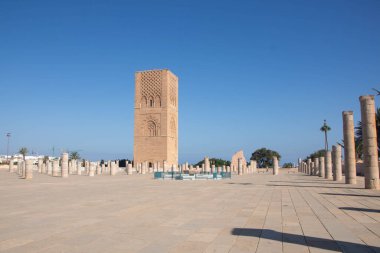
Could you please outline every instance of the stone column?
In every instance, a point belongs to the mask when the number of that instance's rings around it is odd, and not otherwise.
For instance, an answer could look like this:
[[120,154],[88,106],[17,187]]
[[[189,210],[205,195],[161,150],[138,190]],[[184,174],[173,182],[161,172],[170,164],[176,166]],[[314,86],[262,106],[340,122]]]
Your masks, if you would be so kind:
[[13,166],[14,168],[13,164],[14,166],[14,162],[13,158],[11,158],[9,164],[9,172],[12,172],[10,173],[14,172]]
[[42,171],[43,158],[38,158],[38,171],[41,175]]
[[87,174],[91,177],[94,177],[95,173],[95,163],[94,162],[90,162],[89,165],[89,174]]
[[317,157],[315,158],[314,159],[314,171],[313,175],[317,176],[318,174],[319,176],[319,158]]
[[355,148],[355,144],[354,135],[355,137],[354,129],[354,125],[353,112],[351,111],[345,111],[342,113],[343,119],[343,124],[344,146],[344,156],[345,178],[345,183],[348,184],[356,184],[356,163]]
[[131,163],[127,165],[127,173],[128,175],[132,175],[133,171],[132,168],[132,164]]
[[319,160],[319,177],[325,178],[325,157],[320,157]]
[[307,163],[306,174],[311,175],[311,170],[312,172],[311,166],[311,162],[312,162],[310,158],[308,160],[307,158]]
[[341,146],[339,145],[335,146],[333,146],[333,177],[334,181],[341,181],[342,179],[342,167],[341,156],[342,158],[341,151]]
[[312,167],[310,167],[311,169],[310,175],[314,175],[314,170],[315,168],[314,167],[315,165],[313,161],[312,161],[310,166]]
[[59,165],[59,160],[53,160],[52,169],[52,175],[53,177],[57,177],[60,176]]
[[332,156],[331,151],[327,151],[325,155],[325,179],[333,179],[332,170]]
[[71,159],[69,163],[69,175],[75,174],[74,173],[75,170],[76,172],[76,161],[75,159]]
[[166,172],[167,170],[167,163],[164,159],[163,164],[163,172]]
[[251,162],[252,168],[252,173],[257,173],[257,161],[256,160],[252,160]]
[[50,175],[52,175],[52,162],[49,160],[47,160],[46,163],[47,174]]
[[110,171],[111,165],[111,161],[108,161],[107,163],[106,172],[109,173]]
[[273,175],[278,175],[279,167],[278,162],[278,158],[275,156],[273,156]]
[[210,162],[208,157],[205,157],[204,161],[205,167],[205,172],[208,172],[206,173],[210,172]]
[[25,163],[25,177],[23,178],[28,179],[32,179],[33,177],[33,160],[26,160]]
[[82,171],[82,162],[83,161],[79,160],[77,162],[77,175],[81,175]]
[[67,178],[68,176],[68,153],[63,153],[62,156],[61,164],[62,172],[61,176],[64,178]]
[[21,176],[22,174],[22,178],[25,178],[26,176],[26,165],[25,160],[21,160],[20,165],[20,167],[22,171]]
[[211,173],[214,173],[215,171],[215,167],[214,163],[211,167]]
[[361,114],[362,129],[363,143],[363,160],[365,179],[365,189],[379,189],[379,177],[378,154],[377,138],[376,123],[376,118],[374,96],[360,96]]
[[110,175],[112,176],[116,175],[117,171],[116,169],[118,168],[116,168],[117,164],[115,162],[111,162],[110,165]]
[[101,167],[100,162],[97,162],[96,165],[96,174],[99,175],[101,174]]

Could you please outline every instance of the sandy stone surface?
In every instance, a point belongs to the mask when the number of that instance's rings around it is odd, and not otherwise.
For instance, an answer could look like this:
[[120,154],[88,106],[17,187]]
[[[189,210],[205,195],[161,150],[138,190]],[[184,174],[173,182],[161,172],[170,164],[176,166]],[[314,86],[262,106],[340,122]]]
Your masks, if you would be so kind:
[[365,190],[363,177],[358,177],[358,185],[347,185],[322,178],[300,174],[284,174],[280,172],[277,177],[269,174],[248,174],[228,180],[220,181],[154,181],[149,174],[129,176],[121,172],[115,176],[105,175],[97,175],[93,177],[73,175],[66,179],[34,173],[32,180],[22,180],[14,173],[10,174],[6,170],[0,171],[0,252],[67,252],[71,253],[80,252],[114,252],[275,252],[380,252],[380,191]]

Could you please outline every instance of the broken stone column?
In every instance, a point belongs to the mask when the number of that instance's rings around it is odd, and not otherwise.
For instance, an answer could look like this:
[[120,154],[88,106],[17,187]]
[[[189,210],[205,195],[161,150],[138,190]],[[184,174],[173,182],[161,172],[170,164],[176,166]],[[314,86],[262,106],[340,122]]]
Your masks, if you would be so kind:
[[273,156],[273,175],[278,175],[279,169],[278,158],[275,156]]
[[67,178],[68,176],[68,153],[64,153],[62,154],[61,165],[62,171],[61,175],[63,178]]
[[33,160],[26,160],[25,163],[25,177],[23,178],[28,179],[32,179],[33,177]]
[[332,170],[332,156],[331,151],[327,151],[325,154],[325,179],[333,179]]
[[215,167],[214,163],[211,167],[211,173],[214,173],[215,171]]
[[87,174],[91,177],[94,177],[95,173],[95,163],[94,162],[90,162],[89,165],[89,174]]
[[374,96],[370,95],[366,96],[360,96],[361,114],[362,131],[363,145],[363,160],[365,179],[365,189],[379,189],[379,177],[378,154],[377,138],[376,121],[376,111],[375,107]]
[[116,169],[117,164],[113,162],[111,162],[110,165],[110,175],[112,176],[116,175],[117,171],[117,167]]
[[319,177],[325,178],[325,156],[324,158],[323,156],[319,158]]
[[11,158],[9,164],[9,172],[12,172],[10,173],[14,172],[14,168],[13,170],[14,166],[14,162],[13,158]]
[[69,161],[68,174],[70,175],[74,174],[74,171],[76,171],[76,159],[72,159]]
[[48,175],[52,175],[52,162],[49,160],[47,160],[46,163],[47,173]]
[[209,173],[207,172],[210,172],[210,162],[208,157],[206,157],[204,158],[205,172]]
[[43,162],[43,158],[38,158],[38,172],[41,174],[43,172],[42,169]]
[[21,160],[20,163],[21,172],[22,178],[25,178],[26,174],[26,165],[25,160]]
[[315,158],[314,159],[314,168],[313,175],[315,176],[319,175],[319,158],[317,157]]
[[101,174],[101,168],[102,168],[99,162],[97,162],[96,165],[96,174],[99,175]]
[[342,170],[341,153],[341,146],[339,145],[335,146],[333,146],[332,156],[333,158],[333,177],[334,181],[338,181],[342,180]]
[[353,112],[351,111],[345,111],[342,113],[343,119],[343,125],[344,147],[344,156],[345,178],[345,183],[348,184],[356,184],[356,165],[355,144],[355,140],[354,138],[355,134],[354,129],[354,125]]
[[311,166],[311,162],[312,162],[310,158],[308,160],[307,158],[307,163],[306,174],[311,175],[311,170],[312,172]]
[[302,160],[300,157],[298,160],[298,172],[301,173],[302,171]]
[[57,177],[60,176],[59,164],[59,160],[54,160],[52,166],[52,175],[53,177]]
[[252,160],[251,163],[253,172],[252,170],[252,173],[257,173],[257,161],[256,160]]
[[82,173],[82,161],[78,160],[77,163],[77,175],[81,175]]
[[133,171],[132,164],[127,164],[127,173],[128,175],[132,175]]

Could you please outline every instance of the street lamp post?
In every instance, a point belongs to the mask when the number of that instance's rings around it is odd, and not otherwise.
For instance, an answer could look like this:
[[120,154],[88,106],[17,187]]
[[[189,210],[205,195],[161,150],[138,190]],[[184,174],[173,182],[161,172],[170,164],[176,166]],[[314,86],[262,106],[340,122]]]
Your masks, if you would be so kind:
[[7,139],[7,162],[9,162],[9,143],[11,135],[11,133],[7,133],[6,135]]

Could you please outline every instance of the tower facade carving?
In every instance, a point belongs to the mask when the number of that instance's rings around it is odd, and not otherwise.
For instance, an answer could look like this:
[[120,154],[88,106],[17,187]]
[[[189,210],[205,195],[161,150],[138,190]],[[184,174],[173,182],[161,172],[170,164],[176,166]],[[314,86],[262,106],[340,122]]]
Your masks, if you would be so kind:
[[161,166],[164,160],[169,165],[178,164],[178,77],[168,70],[152,70],[136,72],[135,77],[135,99],[134,122],[134,160],[135,164],[146,162],[152,163],[160,162]]

